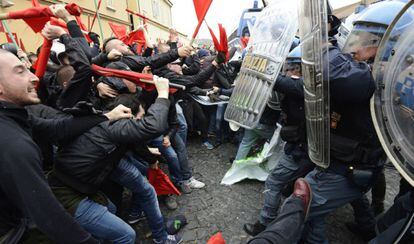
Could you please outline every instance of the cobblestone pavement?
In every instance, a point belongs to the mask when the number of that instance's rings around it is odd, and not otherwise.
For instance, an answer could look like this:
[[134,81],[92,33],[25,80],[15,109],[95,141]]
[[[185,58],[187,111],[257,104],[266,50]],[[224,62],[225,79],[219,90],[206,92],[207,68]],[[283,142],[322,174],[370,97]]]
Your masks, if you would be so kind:
[[[213,235],[219,231],[221,231],[227,243],[232,244],[245,243],[249,238],[242,228],[244,223],[256,221],[263,201],[263,197],[262,193],[264,185],[260,182],[251,180],[246,180],[231,186],[224,186],[219,183],[226,172],[230,167],[229,158],[234,156],[237,148],[232,144],[223,144],[219,148],[209,151],[201,148],[201,142],[193,139],[188,144],[189,156],[194,168],[194,176],[198,179],[206,183],[206,189],[196,190],[189,194],[178,197],[179,207],[176,211],[167,210],[161,203],[162,213],[167,216],[171,216],[183,214],[187,217],[189,224],[179,233],[183,234],[184,243],[205,243]],[[353,221],[353,213],[350,205],[339,209],[329,216],[327,220],[329,226],[327,232],[330,242],[334,244],[358,244],[364,242],[347,230],[345,223]],[[399,177],[398,173],[392,167],[387,167],[386,171],[387,179],[387,188],[386,209],[391,205],[394,197],[398,191]],[[137,227],[141,237],[150,231]],[[143,243],[151,243],[147,241]]]

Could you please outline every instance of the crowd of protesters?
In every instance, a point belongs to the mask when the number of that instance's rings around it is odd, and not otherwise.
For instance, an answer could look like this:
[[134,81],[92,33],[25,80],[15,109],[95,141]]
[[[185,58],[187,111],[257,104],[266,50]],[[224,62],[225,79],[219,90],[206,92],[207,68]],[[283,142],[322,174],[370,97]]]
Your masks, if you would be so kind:
[[[138,28],[145,34],[146,45],[127,45],[115,36],[101,41],[99,35],[90,32],[88,36],[92,42],[88,43],[75,18],[61,5],[51,5],[52,14],[65,22],[67,29],[47,23],[41,33],[44,38],[53,42],[45,74],[40,79],[34,75],[37,60],[43,48],[38,48],[37,53],[25,53],[9,42],[0,46],[0,117],[1,137],[0,204],[2,208],[0,216],[0,241],[7,243],[97,243],[101,241],[110,241],[116,243],[135,243],[137,237],[132,225],[145,219],[150,227],[154,243],[178,243],[182,240],[178,232],[180,226],[167,226],[160,209],[158,200],[163,200],[169,209],[177,209],[176,195],[168,194],[160,198],[146,177],[148,169],[158,169],[159,162],[165,162],[168,168],[170,182],[183,193],[190,194],[193,190],[205,187],[204,183],[194,178],[186,146],[188,135],[201,136],[202,147],[211,150],[229,138],[224,120],[225,105],[205,106],[192,99],[190,95],[206,96],[215,101],[228,99],[233,87],[233,82],[241,65],[241,60],[225,63],[227,54],[204,49],[196,49],[181,44],[176,31],[171,28],[169,40],[154,43],[143,26]],[[110,76],[99,76],[94,72],[93,65],[120,71],[130,71],[153,75],[154,89],[147,89],[128,79]],[[121,219],[118,210],[122,207],[124,190],[131,195],[126,217]],[[173,91],[169,84],[182,85]]]

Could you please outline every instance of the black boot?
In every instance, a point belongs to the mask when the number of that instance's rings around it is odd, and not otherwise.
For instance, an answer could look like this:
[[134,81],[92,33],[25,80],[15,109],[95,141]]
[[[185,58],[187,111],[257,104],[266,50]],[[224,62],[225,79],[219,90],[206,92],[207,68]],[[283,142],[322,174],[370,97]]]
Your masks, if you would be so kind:
[[249,224],[251,223],[244,224],[243,228],[246,233],[252,236],[255,236],[260,233],[266,229],[266,226],[262,224],[258,221],[257,221],[253,224]]

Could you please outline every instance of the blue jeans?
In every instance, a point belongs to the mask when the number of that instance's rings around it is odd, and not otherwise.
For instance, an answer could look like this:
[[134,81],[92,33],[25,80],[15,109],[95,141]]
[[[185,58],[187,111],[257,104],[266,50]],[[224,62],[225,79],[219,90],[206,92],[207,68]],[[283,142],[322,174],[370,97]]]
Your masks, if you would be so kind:
[[179,123],[179,127],[176,133],[181,137],[181,138],[185,145],[186,144],[187,138],[188,127],[187,124],[183,111],[183,110],[179,104],[178,103],[176,104],[177,118]]
[[266,139],[270,139],[275,131],[276,127],[267,126],[263,126],[265,127],[249,130],[250,129],[245,129],[243,138],[240,144],[236,155],[235,160],[245,159],[247,156],[251,148],[258,140],[262,138]]
[[177,135],[179,134],[175,134],[171,140],[170,138],[172,146],[177,154],[178,159],[180,163],[182,178],[183,181],[190,179],[192,176],[192,169],[190,165],[190,163],[188,159],[188,154],[185,143],[183,141],[180,136]]
[[111,177],[112,180],[125,187],[133,193],[133,205],[130,215],[138,215],[143,210],[146,216],[153,235],[153,238],[159,240],[164,240],[167,236],[163,221],[163,217],[160,210],[156,193],[154,188],[142,174],[134,164],[123,158],[116,169],[112,172]]
[[277,217],[281,193],[285,186],[302,176],[307,174],[314,166],[308,157],[306,151],[293,144],[287,144],[287,147],[293,147],[287,152],[290,154],[284,153],[275,167],[270,173],[265,182],[264,201],[264,205],[260,214],[260,222],[265,225],[267,225]]
[[325,234],[326,233],[326,229],[325,217],[336,209],[362,197],[364,193],[361,188],[357,186],[347,178],[344,176],[336,173],[329,169],[323,170],[316,168],[306,176],[306,181],[310,184],[312,191],[312,197],[313,195],[308,218],[303,235],[304,241],[308,243],[328,244],[328,240]]
[[[154,147],[158,148],[161,154],[167,161],[170,177],[173,183],[179,183],[183,180],[183,176],[181,171],[181,167],[179,159],[178,154],[174,149],[172,146],[166,147],[163,146],[163,136],[154,139],[148,143],[148,145]],[[173,137],[178,136],[176,133]],[[182,138],[179,135],[180,139]],[[171,137],[170,140],[172,140]]]
[[90,233],[95,237],[102,240],[112,241],[114,243],[127,244],[131,244],[135,243],[136,234],[134,230],[126,223],[121,219],[115,215],[116,207],[111,202],[106,206],[101,205],[85,197],[79,204],[75,212],[74,217],[77,223]]

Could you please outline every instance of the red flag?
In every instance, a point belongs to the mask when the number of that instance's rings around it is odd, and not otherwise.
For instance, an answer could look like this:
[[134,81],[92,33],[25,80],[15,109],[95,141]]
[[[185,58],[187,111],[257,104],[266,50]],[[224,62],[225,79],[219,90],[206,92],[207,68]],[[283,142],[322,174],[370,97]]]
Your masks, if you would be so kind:
[[0,32],[5,32],[5,29],[2,22],[0,20]]
[[122,41],[128,45],[132,45],[134,43],[139,43],[137,44],[145,45],[146,43],[144,34],[142,30],[136,30],[129,33],[129,34],[124,37],[121,38]]
[[149,168],[148,171],[148,180],[153,187],[154,187],[156,192],[157,192],[157,195],[171,195],[169,194],[181,195],[180,191],[178,190],[170,180],[168,176],[160,169],[155,169]]
[[212,0],[193,0],[194,5],[198,21],[198,24],[192,36],[193,39],[197,36],[198,32],[205,17],[212,2]]
[[219,232],[214,235],[208,240],[207,244],[224,244],[226,243],[221,233],[222,232]]
[[[45,7],[39,6],[41,7],[34,7],[19,11],[11,12],[7,13],[7,19],[22,19],[36,32],[40,32],[43,28],[46,23],[50,20],[50,17],[53,17],[53,14],[49,7],[43,6]],[[80,16],[81,11],[80,7],[73,3],[65,5],[66,10],[72,15],[76,16]]]
[[[37,60],[33,67],[36,71],[35,74],[40,80],[44,75],[47,67],[47,63],[50,55],[51,48],[53,43],[45,38],[44,39],[43,44]],[[38,84],[36,84],[36,89],[38,88]]]
[[20,39],[20,47],[25,53],[26,51],[25,47],[21,38]]
[[228,47],[227,35],[225,30],[223,26],[220,24],[217,25],[219,26],[220,42],[217,38],[211,28],[207,25],[207,26],[212,37],[215,48],[218,52],[222,52],[226,54],[227,59],[229,58]]
[[109,22],[110,27],[112,31],[116,38],[120,39],[127,35],[127,27],[123,25],[118,25],[111,22]]

